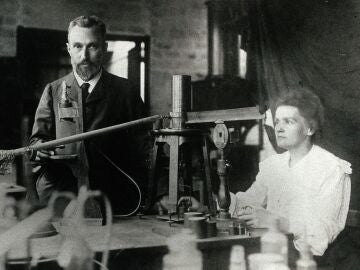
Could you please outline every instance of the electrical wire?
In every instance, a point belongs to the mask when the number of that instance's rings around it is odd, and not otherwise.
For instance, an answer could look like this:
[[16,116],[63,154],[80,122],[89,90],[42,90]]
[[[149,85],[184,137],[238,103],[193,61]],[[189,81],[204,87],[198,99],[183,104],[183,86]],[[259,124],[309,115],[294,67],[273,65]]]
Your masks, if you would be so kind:
[[109,270],[109,268],[101,262],[97,261],[99,260],[93,259],[93,262],[97,264],[101,267],[106,270]]
[[137,212],[140,207],[142,199],[141,191],[139,186],[134,179],[123,170],[114,163],[101,149],[98,149],[98,150],[108,162],[112,165],[119,171],[123,174],[133,183],[137,190],[139,195],[139,198],[138,203],[135,209],[129,213],[127,214],[118,214],[114,216],[118,217],[128,217],[132,215]]

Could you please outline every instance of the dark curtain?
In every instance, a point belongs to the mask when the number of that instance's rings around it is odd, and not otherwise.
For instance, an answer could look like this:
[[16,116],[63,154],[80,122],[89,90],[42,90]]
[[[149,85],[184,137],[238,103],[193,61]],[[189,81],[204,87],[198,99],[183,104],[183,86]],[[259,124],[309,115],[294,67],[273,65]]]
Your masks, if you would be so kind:
[[342,158],[352,163],[353,170],[351,207],[359,209],[359,169],[360,163],[359,159],[360,151],[359,143],[360,109],[360,2],[353,0],[336,1],[332,0],[304,0],[300,1],[284,0],[257,0],[251,1],[251,26],[255,48],[257,75],[257,82],[260,93],[260,102],[272,108],[276,99],[282,92],[291,91],[300,91],[304,87],[310,88],[319,95],[325,105],[326,121],[320,145]]
[[[287,0],[257,0],[251,1],[251,28],[254,42],[256,59],[257,81],[260,97],[260,107],[268,107],[273,109],[274,101],[282,92],[291,91],[300,91],[305,87],[311,89],[321,97],[325,108],[326,121],[320,145],[342,158],[352,163],[353,172],[352,177],[352,187],[350,208],[360,209],[360,186],[359,182],[360,150],[359,144],[360,126],[360,2],[355,0],[303,0],[299,1]],[[344,270],[357,269],[360,261],[360,246],[359,229],[348,227],[329,248],[326,254],[322,259],[322,263],[330,263],[337,270]]]

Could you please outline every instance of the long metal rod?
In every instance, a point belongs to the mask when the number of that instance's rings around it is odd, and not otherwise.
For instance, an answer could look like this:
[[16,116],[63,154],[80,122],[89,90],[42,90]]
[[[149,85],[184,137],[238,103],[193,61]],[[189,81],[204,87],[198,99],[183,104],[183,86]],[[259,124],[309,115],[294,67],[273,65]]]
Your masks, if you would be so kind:
[[155,115],[149,117],[143,118],[136,120],[124,123],[103,128],[74,135],[41,143],[34,145],[20,148],[12,150],[12,154],[16,156],[21,155],[27,152],[34,150],[41,150],[53,148],[60,145],[67,144],[95,137],[101,135],[124,129],[143,124],[153,122],[163,117],[159,115]]
[[219,110],[206,111],[192,112],[187,112],[187,119],[186,124],[190,124],[207,123],[214,122],[218,120],[229,121],[235,121],[252,120],[263,119],[264,115],[259,112],[259,108],[256,106],[252,107],[248,107],[231,109]]

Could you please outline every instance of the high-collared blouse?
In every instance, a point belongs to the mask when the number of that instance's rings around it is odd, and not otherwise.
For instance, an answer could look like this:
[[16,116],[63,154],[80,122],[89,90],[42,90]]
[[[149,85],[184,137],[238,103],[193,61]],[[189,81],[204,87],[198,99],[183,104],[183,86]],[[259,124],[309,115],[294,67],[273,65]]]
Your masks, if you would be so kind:
[[236,193],[236,202],[235,211],[246,205],[265,208],[273,214],[286,218],[289,222],[289,231],[294,234],[294,244],[297,249],[302,241],[306,241],[311,246],[312,252],[316,255],[322,255],[329,245],[344,228],[349,207],[351,184],[350,180],[351,164],[339,158],[317,145],[313,145],[309,153],[293,166],[289,168],[289,152],[275,155],[260,163],[259,172],[253,185],[245,192]]

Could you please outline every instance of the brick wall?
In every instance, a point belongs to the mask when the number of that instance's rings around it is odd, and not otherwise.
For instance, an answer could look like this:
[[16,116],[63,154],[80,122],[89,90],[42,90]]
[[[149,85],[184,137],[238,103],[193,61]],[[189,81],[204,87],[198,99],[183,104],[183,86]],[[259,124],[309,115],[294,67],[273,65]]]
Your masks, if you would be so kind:
[[9,57],[16,56],[16,28],[20,25],[27,27],[66,30],[69,21],[73,18],[82,14],[94,14],[103,18],[107,25],[110,33],[133,35],[151,35],[150,76],[150,107],[151,113],[168,112],[171,107],[171,74],[190,74],[194,80],[203,78],[207,71],[207,39],[206,8],[204,0],[184,0],[180,1],[172,0],[91,0],[78,1],[74,0],[34,0],[30,1],[22,0],[0,0],[0,57]]
[[196,80],[203,79],[207,72],[207,18],[206,7],[203,0],[183,0],[181,1],[153,0],[150,8],[151,18],[151,37],[152,41],[151,48],[151,87],[152,85],[151,105],[155,113],[171,110],[171,76],[174,74],[187,74],[192,76],[192,80]]

